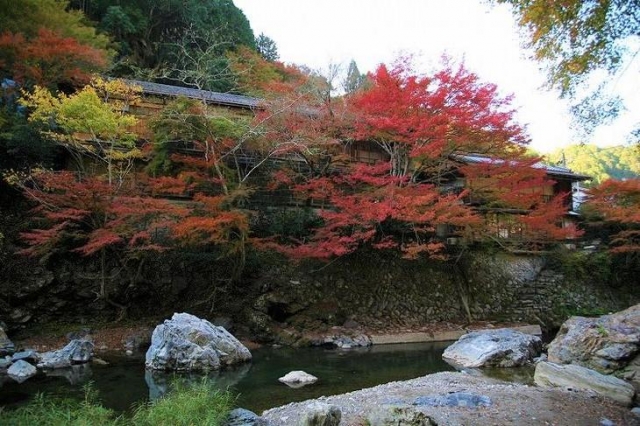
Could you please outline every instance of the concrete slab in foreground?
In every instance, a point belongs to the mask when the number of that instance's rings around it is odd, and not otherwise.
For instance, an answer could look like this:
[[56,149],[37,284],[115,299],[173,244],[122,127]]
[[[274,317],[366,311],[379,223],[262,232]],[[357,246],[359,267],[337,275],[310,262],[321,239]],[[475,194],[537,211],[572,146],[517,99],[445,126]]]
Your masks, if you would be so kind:
[[[430,332],[416,332],[393,334],[370,335],[372,344],[420,343],[427,342],[450,341],[454,341],[458,339],[463,335],[473,331],[483,331],[482,329],[474,330],[466,330],[453,330]],[[542,331],[539,325],[521,325],[523,326],[506,327],[526,334],[541,335]]]

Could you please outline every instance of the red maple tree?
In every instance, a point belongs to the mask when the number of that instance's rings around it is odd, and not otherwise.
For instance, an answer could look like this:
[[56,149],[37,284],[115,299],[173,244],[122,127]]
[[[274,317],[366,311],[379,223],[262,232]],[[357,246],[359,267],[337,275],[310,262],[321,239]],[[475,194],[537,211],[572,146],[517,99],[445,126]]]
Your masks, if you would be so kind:
[[[300,118],[286,120],[276,127],[275,136],[297,142],[295,153],[304,158],[304,151],[326,159],[326,164],[348,152],[356,162],[325,168],[320,172],[304,168],[305,174],[283,169],[275,175],[279,181],[318,205],[323,224],[305,241],[271,241],[266,243],[295,257],[327,258],[352,252],[363,245],[400,249],[408,259],[424,255],[439,258],[446,257],[444,241],[437,234],[438,228],[446,228],[448,236],[464,236],[469,242],[495,238],[496,231],[487,212],[512,214],[522,240],[535,244],[572,235],[576,230],[561,228],[561,219],[565,210],[561,197],[548,201],[542,188],[551,184],[544,169],[535,166],[539,159],[525,158],[526,138],[522,128],[514,123],[509,98],[500,98],[494,85],[484,83],[462,66],[456,67],[448,64],[440,71],[428,76],[415,75],[407,60],[400,60],[390,69],[382,65],[369,77],[370,87],[346,97],[341,102],[318,104],[314,109],[293,111]],[[468,162],[464,160],[471,155],[485,160]],[[471,198],[481,199],[481,203],[468,203]],[[333,144],[326,144],[327,136],[333,136]]]
[[610,179],[589,190],[589,197],[584,207],[585,211],[593,217],[595,215],[616,229],[608,242],[612,252],[617,253],[640,253],[640,179],[630,179],[622,181]]
[[36,37],[29,39],[19,33],[3,32],[0,36],[0,69],[17,81],[21,85],[31,86],[36,85],[53,88],[60,84],[64,84],[77,87],[88,83],[92,73],[98,72],[105,69],[107,65],[107,52],[87,45],[83,45],[74,38],[64,37],[49,29],[41,28]]

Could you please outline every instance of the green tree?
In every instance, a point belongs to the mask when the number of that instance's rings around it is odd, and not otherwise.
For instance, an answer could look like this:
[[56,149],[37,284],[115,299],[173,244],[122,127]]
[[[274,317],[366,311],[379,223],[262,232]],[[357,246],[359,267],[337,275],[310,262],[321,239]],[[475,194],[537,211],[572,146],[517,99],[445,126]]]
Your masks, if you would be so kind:
[[277,46],[274,40],[267,36],[262,32],[256,39],[255,43],[257,52],[266,60],[270,62],[278,61],[279,57]]
[[345,79],[342,84],[344,89],[346,93],[352,93],[363,87],[366,81],[366,74],[361,74],[355,61],[351,59]]
[[65,37],[70,37],[82,44],[104,50],[108,47],[110,42],[107,36],[98,34],[93,26],[89,24],[81,11],[69,10],[67,6],[69,2],[65,0],[0,0],[0,27],[3,32],[22,33],[28,38],[35,37],[41,27],[60,34]]
[[593,145],[583,144],[581,145],[574,145],[556,150],[547,155],[547,160],[553,164],[563,165],[571,169],[575,172],[593,177],[590,183],[592,185],[600,184],[608,179],[614,179],[619,180],[640,177],[640,157],[635,146],[621,146],[602,148]]
[[[68,96],[62,94],[56,97],[47,90],[36,86],[33,92],[26,94],[21,102],[32,110],[28,120],[42,128],[42,134],[64,147],[71,153],[80,171],[85,171],[85,157],[91,157],[106,165],[109,185],[123,182],[125,175],[132,170],[134,160],[142,154],[136,146],[136,135],[130,131],[137,121],[135,117],[125,114],[125,107],[134,102],[139,89],[128,86],[117,80],[108,82],[98,79],[75,94]],[[123,101],[117,102],[106,102],[107,97],[117,95]]]
[[254,34],[247,19],[241,10],[236,7],[231,0],[132,0],[125,2],[117,0],[73,0],[70,4],[72,8],[84,10],[91,19],[99,23],[99,28],[110,33],[119,45],[121,60],[116,71],[122,75],[131,75],[140,69],[152,69],[172,60],[175,52],[175,44],[183,40],[187,33],[191,33],[201,40],[214,31],[222,43],[218,52],[220,56],[227,50],[243,45],[255,48]]
[[[640,2],[636,0],[569,0],[559,1],[537,0],[489,0],[495,3],[506,3],[512,6],[514,14],[528,35],[528,47],[532,48],[536,59],[545,65],[550,86],[559,89],[563,97],[571,98],[577,101],[572,110],[579,122],[589,130],[617,114],[621,108],[620,99],[604,96],[608,86],[606,80],[594,90],[591,86],[592,80],[597,71],[604,71],[611,75],[625,72],[632,57],[629,51],[630,41],[640,35]],[[585,98],[579,93],[585,89],[590,92]]]

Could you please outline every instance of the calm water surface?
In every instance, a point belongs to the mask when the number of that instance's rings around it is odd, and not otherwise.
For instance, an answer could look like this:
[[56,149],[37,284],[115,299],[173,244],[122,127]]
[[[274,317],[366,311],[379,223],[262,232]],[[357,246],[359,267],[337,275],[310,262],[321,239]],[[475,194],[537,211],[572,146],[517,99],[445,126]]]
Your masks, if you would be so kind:
[[[405,380],[441,371],[451,371],[451,367],[442,361],[441,354],[450,343],[421,343],[414,344],[380,345],[364,350],[340,350],[316,348],[262,348],[252,351],[253,361],[240,367],[210,374],[209,380],[222,389],[229,389],[238,394],[238,405],[259,412],[272,407],[316,397],[343,393],[397,380]],[[83,397],[83,386],[90,382],[99,395],[103,405],[119,412],[126,412],[133,406],[162,394],[176,377],[199,380],[202,375],[170,375],[145,372],[143,354],[131,357],[113,356],[103,358],[111,363],[106,366],[93,364],[55,371],[56,376],[39,374],[20,385],[0,375],[0,406],[13,407],[26,402],[38,392],[79,398]],[[298,389],[292,389],[276,380],[292,370],[303,370],[319,378],[317,383]]]

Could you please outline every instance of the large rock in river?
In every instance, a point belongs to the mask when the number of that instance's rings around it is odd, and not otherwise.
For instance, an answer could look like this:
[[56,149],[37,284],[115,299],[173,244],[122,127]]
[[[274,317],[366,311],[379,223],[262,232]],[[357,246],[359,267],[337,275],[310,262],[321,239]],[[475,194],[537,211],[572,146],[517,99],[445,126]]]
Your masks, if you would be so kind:
[[186,313],[175,313],[171,319],[156,327],[152,335],[151,345],[146,354],[146,367],[155,370],[193,371],[218,369],[222,366],[244,362],[251,359],[251,354],[247,348],[222,327],[214,326],[208,321]]
[[640,381],[640,305],[636,305],[617,313],[596,318],[572,317],[562,325],[555,339],[548,345],[548,361],[560,364],[577,364],[607,374],[614,374]]
[[48,369],[64,368],[75,364],[86,363],[92,359],[94,346],[91,341],[82,339],[75,339],[68,343],[64,348],[54,351],[43,353],[37,365],[39,368]]
[[558,387],[566,389],[591,391],[622,404],[627,406],[631,404],[635,393],[633,386],[623,380],[608,375],[604,375],[593,370],[577,365],[560,365],[544,361],[537,364],[534,376],[534,380],[537,385],[547,387]]
[[495,367],[517,367],[530,362],[541,353],[542,343],[539,337],[508,329],[496,329],[496,330],[472,332],[464,335],[457,341],[446,349],[442,356],[445,361],[454,366],[460,368]]

